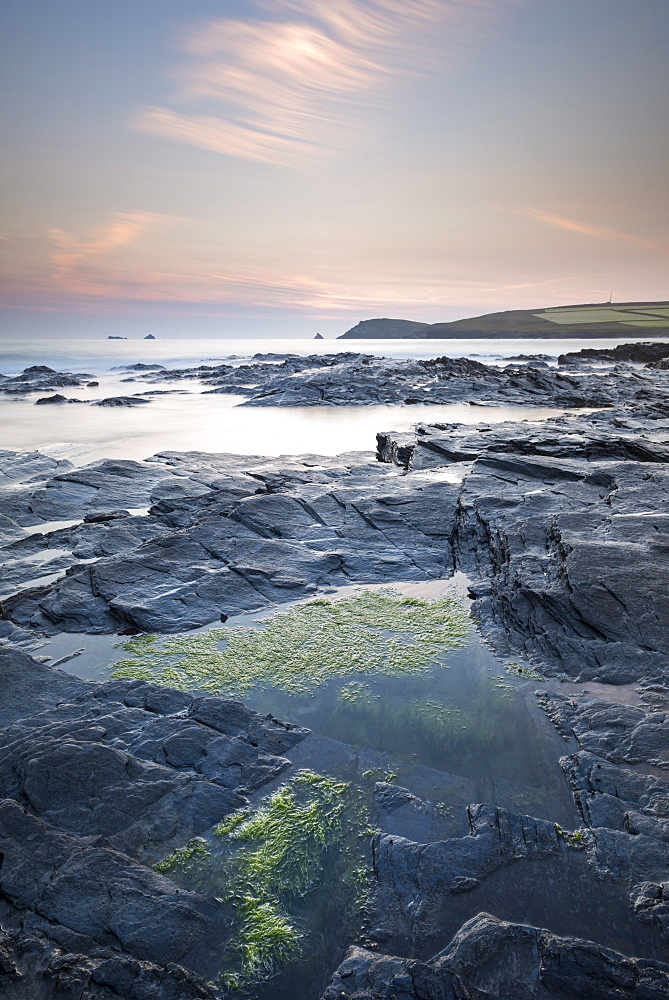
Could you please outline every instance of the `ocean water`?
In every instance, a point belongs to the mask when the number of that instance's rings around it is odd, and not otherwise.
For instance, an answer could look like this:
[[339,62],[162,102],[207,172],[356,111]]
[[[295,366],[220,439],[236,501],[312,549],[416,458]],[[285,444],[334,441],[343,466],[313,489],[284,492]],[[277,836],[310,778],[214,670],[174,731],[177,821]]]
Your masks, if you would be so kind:
[[[101,338],[58,340],[51,338],[24,340],[0,339],[0,373],[13,374],[32,364],[45,364],[60,370],[85,371],[98,375],[115,367],[137,362],[162,364],[168,367],[195,365],[204,362],[225,361],[232,357],[247,359],[258,353],[291,353],[300,355],[357,352],[395,358],[428,358],[441,356],[474,358],[486,363],[505,363],[508,358],[521,354],[544,354],[553,356],[587,347],[610,348],[623,343],[641,342],[644,338],[630,336],[625,338],[579,339],[572,338],[552,339],[541,338],[487,339],[481,338],[433,340],[323,340],[274,338],[258,339],[176,338],[148,341],[142,339],[112,340]],[[660,341],[668,338],[656,337]]]
[[242,396],[201,394],[197,381],[149,383],[139,379],[127,384],[128,373],[117,369],[139,362],[160,364],[168,368],[253,358],[255,354],[288,353],[303,355],[353,351],[394,358],[467,357],[498,365],[519,354],[543,354],[556,358],[559,353],[587,346],[611,347],[632,338],[592,341],[524,339],[506,340],[290,340],[284,339],[228,340],[218,339],[110,340],[96,339],[0,341],[0,372],[9,376],[31,365],[44,364],[60,371],[85,372],[100,383],[99,388],[65,390],[64,395],[90,400],[158,388],[172,392],[154,398],[151,403],[133,408],[34,407],[35,395],[20,397],[0,396],[0,427],[4,449],[38,450],[82,464],[108,457],[140,460],[163,450],[193,450],[263,455],[338,454],[357,449],[374,454],[377,431],[407,431],[417,422],[467,422],[546,419],[563,411],[545,407],[473,407],[466,403],[435,406],[366,406],[310,408],[239,408]]

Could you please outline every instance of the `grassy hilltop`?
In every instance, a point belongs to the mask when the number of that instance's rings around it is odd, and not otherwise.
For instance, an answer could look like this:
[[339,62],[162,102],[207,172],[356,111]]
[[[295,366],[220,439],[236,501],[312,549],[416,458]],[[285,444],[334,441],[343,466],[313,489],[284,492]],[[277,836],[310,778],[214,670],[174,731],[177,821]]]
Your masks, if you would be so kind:
[[482,337],[489,338],[541,337],[552,338],[580,337],[585,338],[632,336],[669,336],[669,301],[655,302],[635,302],[612,304],[582,304],[535,310],[511,310],[446,323],[426,324],[409,320],[385,319],[363,320],[337,339],[440,339]]

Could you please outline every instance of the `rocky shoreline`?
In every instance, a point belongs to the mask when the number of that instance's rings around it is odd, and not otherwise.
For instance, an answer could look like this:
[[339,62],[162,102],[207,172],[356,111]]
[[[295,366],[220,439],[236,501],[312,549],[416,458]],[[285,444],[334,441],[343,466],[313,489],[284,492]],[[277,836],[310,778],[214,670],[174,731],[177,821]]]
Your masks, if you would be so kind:
[[[182,632],[226,617],[352,584],[440,580],[460,571],[469,577],[474,614],[491,647],[550,680],[538,693],[539,703],[564,743],[561,766],[576,809],[573,830],[490,802],[468,802],[464,831],[443,824],[439,804],[393,782],[376,782],[368,896],[363,933],[319,992],[325,1000],[480,1000],[484,998],[657,998],[669,995],[669,702],[667,687],[669,601],[665,584],[669,545],[669,379],[661,367],[568,375],[539,363],[499,370],[460,360],[392,363],[351,358],[263,361],[254,405],[341,405],[346,402],[405,402],[423,378],[431,401],[487,400],[606,409],[526,424],[418,425],[412,434],[378,433],[376,453],[281,458],[164,452],[144,462],[104,461],[79,469],[37,453],[0,453],[0,557],[3,567],[0,667],[3,685],[0,749],[3,933],[0,949],[0,984],[9,998],[214,998],[215,953],[233,932],[235,913],[211,892],[184,888],[150,867],[316,758],[317,736],[222,698],[193,696],[137,680],[85,681],[35,660],[38,637],[60,633]],[[249,371],[157,371],[155,378],[204,378],[215,392],[248,391]]]
[[440,404],[468,402],[473,405],[539,405],[571,408],[628,405],[638,400],[662,406],[666,399],[665,376],[657,376],[669,354],[669,346],[662,343],[637,343],[608,350],[592,349],[560,355],[557,367],[548,364],[543,355],[500,367],[465,358],[391,359],[355,352],[307,356],[263,354],[252,358],[176,369],[140,364],[124,366],[122,383],[147,382],[151,385],[169,384],[172,389],[146,389],[137,393],[87,400],[65,396],[57,389],[99,385],[90,374],[58,372],[45,366],[31,366],[15,376],[0,376],[0,394],[16,397],[51,392],[34,400],[38,404],[81,404],[101,406],[134,406],[149,402],[153,396],[166,391],[185,391],[174,387],[197,383],[197,391],[244,397],[238,405],[248,407],[285,406],[289,407]]

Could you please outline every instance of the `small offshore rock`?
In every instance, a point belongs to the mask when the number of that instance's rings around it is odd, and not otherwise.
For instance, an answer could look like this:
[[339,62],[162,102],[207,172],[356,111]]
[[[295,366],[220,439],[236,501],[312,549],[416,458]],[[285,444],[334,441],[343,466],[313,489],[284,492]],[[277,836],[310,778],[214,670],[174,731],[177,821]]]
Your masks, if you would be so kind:
[[97,400],[92,403],[93,406],[112,407],[130,407],[150,402],[148,401],[150,400],[139,397],[117,396],[119,397],[109,397],[101,400]]
[[68,402],[68,398],[60,394],[55,394],[51,396],[38,398],[35,402],[35,405],[56,404],[60,404]]

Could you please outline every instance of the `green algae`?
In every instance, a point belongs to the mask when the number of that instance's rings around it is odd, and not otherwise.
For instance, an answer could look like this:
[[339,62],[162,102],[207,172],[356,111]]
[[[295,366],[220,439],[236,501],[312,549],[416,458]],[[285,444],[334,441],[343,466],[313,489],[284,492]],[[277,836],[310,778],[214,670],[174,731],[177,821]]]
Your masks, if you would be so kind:
[[254,811],[245,815],[239,812],[218,826],[216,835],[240,846],[229,862],[227,900],[236,910],[239,921],[236,936],[227,948],[233,960],[221,978],[225,985],[236,990],[245,990],[273,975],[279,967],[300,953],[303,931],[287,911],[291,901],[304,896],[319,885],[323,874],[324,856],[329,853],[338,871],[337,882],[348,887],[348,909],[360,906],[360,887],[366,876],[352,845],[352,839],[364,826],[362,809],[352,796],[349,784],[305,770],[298,772],[292,781],[280,787]]
[[179,871],[182,875],[194,874],[201,866],[204,860],[212,857],[206,841],[197,837],[192,839],[183,847],[176,850],[171,854],[153,866],[154,871],[163,874]]
[[440,702],[433,699],[413,699],[406,705],[395,707],[386,706],[386,725],[390,727],[396,715],[400,715],[405,725],[415,732],[428,731],[435,745],[440,746],[442,755],[454,753],[458,747],[466,746],[469,753],[484,754],[496,746],[506,744],[514,737],[514,717],[510,711],[509,692],[492,684],[489,689],[479,692],[468,701],[467,707],[454,705],[448,701]]
[[225,985],[235,990],[245,990],[271,976],[279,966],[298,956],[300,949],[300,935],[287,917],[282,916],[273,902],[263,901],[252,895],[234,899],[239,920],[238,934],[233,946],[239,954],[241,965],[239,970],[226,972],[222,978]]
[[226,836],[231,833],[243,822],[244,822],[251,812],[250,808],[244,808],[232,813],[219,823],[215,829],[215,834],[220,837]]
[[544,677],[529,667],[525,666],[513,661],[507,661],[505,664],[506,671],[514,676],[524,679],[531,680],[540,682],[544,682]]
[[[154,866],[154,870],[170,876],[177,884],[214,894],[233,908],[237,917],[234,935],[222,950],[218,986],[244,994],[281,971],[290,961],[304,956],[314,909],[321,911],[321,924],[340,933],[342,926],[355,938],[362,908],[367,898],[368,874],[361,851],[361,840],[377,832],[370,828],[361,788],[303,769],[256,806],[243,808],[226,816],[215,829],[211,844],[196,837]],[[317,942],[310,943],[312,953]]]
[[558,823],[554,823],[555,829],[558,836],[563,838],[567,845],[575,849],[585,849],[587,842],[586,834],[584,830],[570,831],[565,831]]
[[[388,590],[369,590],[336,600],[320,599],[297,605],[260,622],[258,627],[233,627],[162,638],[154,635],[142,635],[118,644],[132,656],[113,665],[113,676],[146,679],[183,690],[197,688],[211,694],[239,697],[254,688],[272,685],[292,695],[305,695],[333,679],[345,679],[359,675],[410,675],[425,672],[445,650],[463,647],[472,632],[472,621],[462,605],[451,597],[430,601],[407,597]],[[349,701],[362,698],[362,689],[349,688]]]
[[352,681],[340,687],[339,694],[339,698],[344,701],[350,704],[354,704],[358,703],[367,704],[379,698],[379,694],[375,694],[369,684],[359,681]]
[[377,782],[392,783],[398,780],[398,774],[395,772],[385,770],[381,768],[375,768],[371,769],[367,769],[361,772],[361,777],[371,781]]

